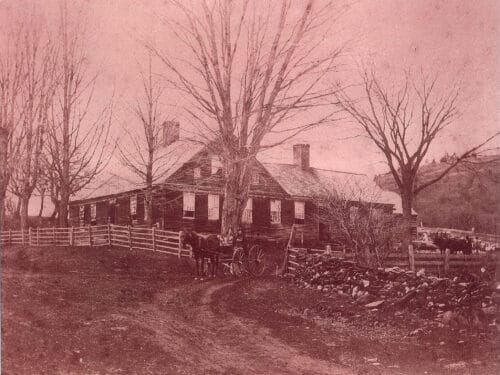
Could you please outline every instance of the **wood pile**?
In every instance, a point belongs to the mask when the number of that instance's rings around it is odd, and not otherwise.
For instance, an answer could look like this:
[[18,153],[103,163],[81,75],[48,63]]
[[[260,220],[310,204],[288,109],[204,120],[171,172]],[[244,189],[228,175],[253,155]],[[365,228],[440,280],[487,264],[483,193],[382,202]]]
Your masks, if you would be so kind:
[[[467,326],[486,326],[495,324],[495,318],[499,325],[498,307],[500,300],[500,284],[491,279],[491,270],[481,269],[480,275],[464,272],[452,274],[441,278],[428,275],[422,270],[417,272],[406,271],[397,267],[373,269],[362,267],[353,262],[329,256],[313,256],[307,255],[297,268],[293,279],[299,286],[319,290],[328,295],[336,294],[345,297],[344,309],[351,309],[356,313],[380,311],[378,315],[393,316],[404,310],[420,317],[441,322],[443,324]],[[323,308],[335,312],[339,308],[322,306]]]

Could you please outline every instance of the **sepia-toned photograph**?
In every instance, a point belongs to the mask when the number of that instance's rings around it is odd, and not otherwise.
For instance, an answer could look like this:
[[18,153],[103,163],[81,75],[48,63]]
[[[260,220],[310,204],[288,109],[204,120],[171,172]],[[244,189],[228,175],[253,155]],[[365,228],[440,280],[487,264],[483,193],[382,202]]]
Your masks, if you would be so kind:
[[7,375],[106,375],[110,374],[251,375],[497,375],[500,365],[500,0],[0,0],[0,220],[1,332],[0,373]]

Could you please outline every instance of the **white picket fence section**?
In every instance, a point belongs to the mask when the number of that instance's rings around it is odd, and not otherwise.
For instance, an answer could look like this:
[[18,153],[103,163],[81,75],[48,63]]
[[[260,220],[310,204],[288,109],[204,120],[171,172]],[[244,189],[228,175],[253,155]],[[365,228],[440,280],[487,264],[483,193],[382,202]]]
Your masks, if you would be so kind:
[[190,250],[181,248],[179,237],[179,232],[162,230],[155,228],[141,228],[108,224],[109,225],[103,225],[80,227],[56,228],[31,228],[27,231],[0,231],[0,243],[1,247],[10,245],[49,246],[114,246],[126,248],[133,250],[140,250],[158,252],[173,255],[180,257],[187,257],[191,256]]

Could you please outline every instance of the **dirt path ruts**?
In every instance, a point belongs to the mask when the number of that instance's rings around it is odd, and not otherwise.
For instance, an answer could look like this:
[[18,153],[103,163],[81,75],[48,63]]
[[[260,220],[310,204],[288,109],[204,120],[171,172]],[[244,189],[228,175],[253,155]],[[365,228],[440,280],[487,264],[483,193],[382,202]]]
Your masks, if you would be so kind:
[[268,329],[258,326],[254,323],[240,318],[218,307],[213,310],[213,294],[220,289],[234,287],[237,282],[223,282],[211,281],[192,286],[168,290],[165,294],[157,296],[158,300],[154,305],[146,305],[131,314],[134,322],[142,326],[156,331],[155,341],[168,353],[180,361],[176,367],[178,374],[310,374],[350,374],[351,371],[335,364],[309,357],[271,335]]

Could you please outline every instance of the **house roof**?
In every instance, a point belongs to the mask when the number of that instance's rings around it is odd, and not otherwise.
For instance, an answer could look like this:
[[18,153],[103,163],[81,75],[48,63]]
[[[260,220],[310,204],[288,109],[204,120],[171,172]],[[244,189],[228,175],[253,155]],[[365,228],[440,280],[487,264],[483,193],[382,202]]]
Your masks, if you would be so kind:
[[402,208],[400,196],[396,193],[381,189],[373,180],[366,175],[355,173],[313,168],[302,169],[299,165],[291,164],[262,163],[271,176],[276,180],[287,193],[294,198],[304,199],[323,196],[326,194],[335,194],[343,199],[359,200],[384,204],[392,204],[396,213],[402,213]]
[[[261,164],[283,189],[287,194],[296,199],[308,199],[334,193],[345,199],[359,200],[394,205],[394,213],[402,213],[401,197],[396,193],[382,189],[367,175],[348,172],[314,168],[303,169],[299,166],[294,164],[268,163],[262,162]],[[144,181],[114,158],[107,167],[108,172],[102,175],[71,199],[71,202],[115,195],[121,193],[142,189],[145,187]],[[204,149],[203,145],[181,140],[163,149],[158,158],[165,161],[162,180],[165,181],[183,165]],[[156,182],[159,186],[162,181]]]
[[[107,172],[98,177],[93,183],[82,190],[73,197],[70,201],[77,201],[113,195],[129,191],[143,189],[145,186],[144,180],[134,173],[117,159],[113,158],[107,168]],[[166,180],[183,165],[203,149],[202,145],[187,141],[181,140],[173,143],[167,147],[161,149],[157,156],[158,164],[162,164],[161,172],[162,174],[162,180]],[[157,182],[159,185],[162,181]]]

